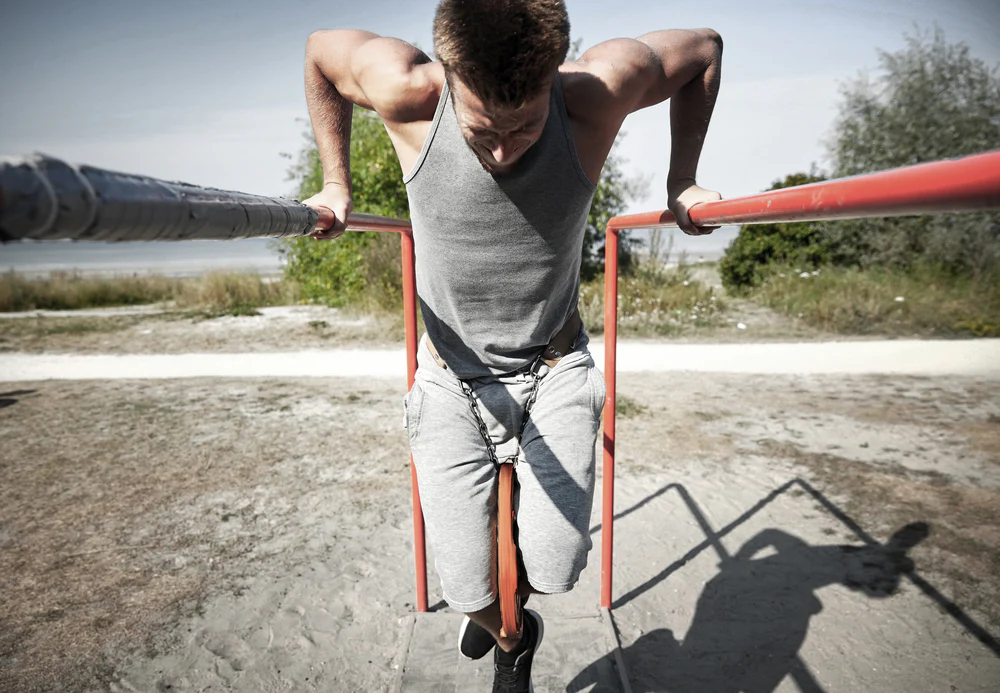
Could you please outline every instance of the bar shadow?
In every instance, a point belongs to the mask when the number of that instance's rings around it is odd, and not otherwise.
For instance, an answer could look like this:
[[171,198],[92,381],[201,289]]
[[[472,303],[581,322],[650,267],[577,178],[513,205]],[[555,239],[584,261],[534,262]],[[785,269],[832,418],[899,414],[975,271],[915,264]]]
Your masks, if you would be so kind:
[[[706,537],[704,541],[695,546],[684,555],[645,582],[616,599],[612,604],[612,609],[620,608],[666,579],[707,548],[714,548],[722,560],[728,559],[728,555],[720,540],[783,494],[795,488],[803,490],[819,503],[834,517],[844,525],[867,546],[880,546],[879,542],[833,502],[803,478],[793,478],[770,492],[736,519],[717,531],[710,526],[704,514],[682,484],[668,484],[633,506],[615,515],[616,520],[631,514],[654,499],[670,491],[676,491],[691,511]],[[959,606],[945,596],[915,570],[906,574],[905,578],[935,602],[973,636],[1000,658],[1000,641],[970,616]],[[601,526],[596,525],[591,531],[596,532]]]
[[[925,523],[911,523],[900,530],[884,545],[811,545],[790,533],[767,528],[749,540],[733,557],[721,562],[719,572],[707,583],[698,601],[694,619],[682,642],[668,629],[658,629],[646,634],[622,652],[630,671],[633,693],[657,692],[682,693],[771,693],[789,675],[801,691],[820,693],[823,689],[797,654],[807,635],[812,616],[824,609],[815,592],[826,585],[841,584],[870,598],[885,598],[896,592],[902,575],[915,569],[907,551],[928,536],[929,528]],[[583,691],[590,683],[582,675],[570,683],[566,691]],[[757,557],[769,549],[772,553]]]
[[11,406],[19,401],[17,398],[22,396],[29,395],[36,393],[36,390],[17,390],[8,392],[0,393],[0,409],[1,409]]
[[[798,654],[812,616],[823,608],[814,591],[829,584],[842,584],[871,598],[884,598],[893,594],[905,577],[988,648],[1000,657],[1000,642],[918,574],[907,552],[930,533],[927,523],[917,522],[904,526],[884,545],[875,540],[841,509],[803,479],[793,479],[774,490],[732,522],[716,532],[683,485],[669,484],[617,515],[615,519],[626,516],[671,490],[678,492],[705,534],[705,540],[653,577],[614,601],[613,609],[625,605],[667,578],[703,551],[712,546],[720,557],[719,573],[707,583],[698,601],[694,619],[682,642],[668,629],[656,629],[621,651],[632,675],[633,691],[729,693],[739,691],[771,693],[785,677],[791,677],[801,692],[824,693]],[[862,541],[861,545],[812,545],[787,532],[773,528],[762,531],[731,556],[719,540],[792,487],[806,491]],[[566,691],[580,691],[595,683],[587,678],[591,665],[570,682]],[[757,558],[766,549],[772,553]]]

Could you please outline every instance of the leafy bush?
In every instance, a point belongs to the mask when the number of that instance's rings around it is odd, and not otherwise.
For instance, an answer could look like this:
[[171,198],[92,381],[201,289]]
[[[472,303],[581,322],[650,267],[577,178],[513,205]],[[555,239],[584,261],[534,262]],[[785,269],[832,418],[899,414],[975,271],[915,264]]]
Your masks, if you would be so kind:
[[[278,246],[286,261],[285,277],[299,283],[304,298],[333,306],[373,302],[388,309],[400,305],[401,273],[399,262],[398,239],[395,234],[363,233],[351,232],[332,242],[320,242],[308,237],[284,240]],[[409,219],[409,209],[400,166],[394,148],[381,120],[373,113],[354,107],[350,152],[354,210],[359,212]],[[322,190],[323,176],[321,161],[311,132],[307,131],[305,143],[297,161],[289,170],[289,178],[298,181],[298,197],[303,200]]]
[[[634,336],[658,336],[673,335],[689,332],[692,328],[715,327],[723,323],[723,314],[726,307],[723,297],[717,294],[714,288],[692,278],[691,269],[684,265],[669,269],[638,263],[633,274],[619,279],[618,316],[619,334]],[[599,274],[595,279],[582,283],[579,304],[584,324],[592,335],[604,332],[604,299],[605,295],[604,276]]]
[[[772,263],[792,262],[811,268],[821,265],[829,259],[829,251],[819,227],[813,223],[784,223],[744,225],[737,237],[727,249],[719,265],[720,276],[726,289],[742,291],[760,284],[766,276],[766,267]],[[776,190],[821,181],[823,177],[812,172],[791,174],[781,181],[775,181],[768,190]]]
[[761,303],[789,316],[796,317],[815,327],[832,332],[857,335],[1000,336],[1000,275],[983,278],[956,275],[931,265],[920,265],[904,270],[874,267],[867,269],[828,267],[804,273],[801,267],[772,265],[767,277],[758,289],[757,298]]

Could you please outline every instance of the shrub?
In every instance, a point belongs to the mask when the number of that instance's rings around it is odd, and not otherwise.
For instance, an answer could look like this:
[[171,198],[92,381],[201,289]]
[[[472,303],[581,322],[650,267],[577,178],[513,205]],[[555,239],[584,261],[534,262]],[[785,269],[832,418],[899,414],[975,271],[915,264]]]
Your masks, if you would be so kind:
[[[813,269],[829,260],[829,249],[822,233],[821,227],[813,223],[785,223],[744,225],[737,237],[727,249],[719,265],[720,276],[726,288],[738,292],[759,285],[766,276],[766,267],[772,263],[792,262]],[[820,176],[811,172],[791,174],[781,181],[775,181],[768,190],[776,190],[825,180]]]

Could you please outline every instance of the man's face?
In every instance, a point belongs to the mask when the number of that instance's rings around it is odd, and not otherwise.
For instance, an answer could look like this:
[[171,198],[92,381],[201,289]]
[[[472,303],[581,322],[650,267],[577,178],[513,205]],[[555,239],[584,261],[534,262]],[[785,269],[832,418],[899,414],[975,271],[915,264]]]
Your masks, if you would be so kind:
[[520,108],[506,108],[494,106],[483,101],[457,79],[452,79],[452,85],[454,109],[460,129],[467,143],[479,159],[484,169],[491,173],[500,175],[510,172],[527,150],[540,138],[549,113],[551,81],[544,87],[539,95]]

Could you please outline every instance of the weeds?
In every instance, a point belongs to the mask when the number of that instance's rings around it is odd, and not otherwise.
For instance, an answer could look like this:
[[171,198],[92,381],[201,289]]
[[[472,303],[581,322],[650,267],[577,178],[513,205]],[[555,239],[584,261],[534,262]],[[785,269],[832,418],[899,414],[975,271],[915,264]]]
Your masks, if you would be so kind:
[[27,279],[10,271],[0,279],[0,312],[39,310],[63,310],[170,303],[179,308],[196,310],[206,315],[254,315],[261,306],[290,304],[299,301],[299,289],[293,282],[268,280],[257,275],[233,274],[211,274],[196,278],[172,278],[152,276],[120,277],[86,277],[75,273],[55,272],[45,279]]
[[[691,278],[690,269],[684,265],[669,269],[657,268],[648,265],[639,268],[633,276],[620,277],[618,288],[618,328],[620,334],[634,336],[666,336],[682,334],[694,328],[713,327],[723,325],[724,297],[713,288]],[[599,276],[594,280],[581,285],[580,308],[584,323],[592,334],[604,331],[604,276]]]
[[647,406],[634,399],[621,394],[617,394],[615,400],[615,412],[617,417],[622,418],[632,418],[646,413],[649,410]]
[[754,300],[787,315],[799,318],[813,326],[836,333],[855,334],[954,336],[1000,336],[1000,275],[982,277],[958,276],[928,267],[912,268],[906,271],[875,268],[865,270],[830,268],[806,272],[794,267],[773,267],[759,289],[750,294]]

